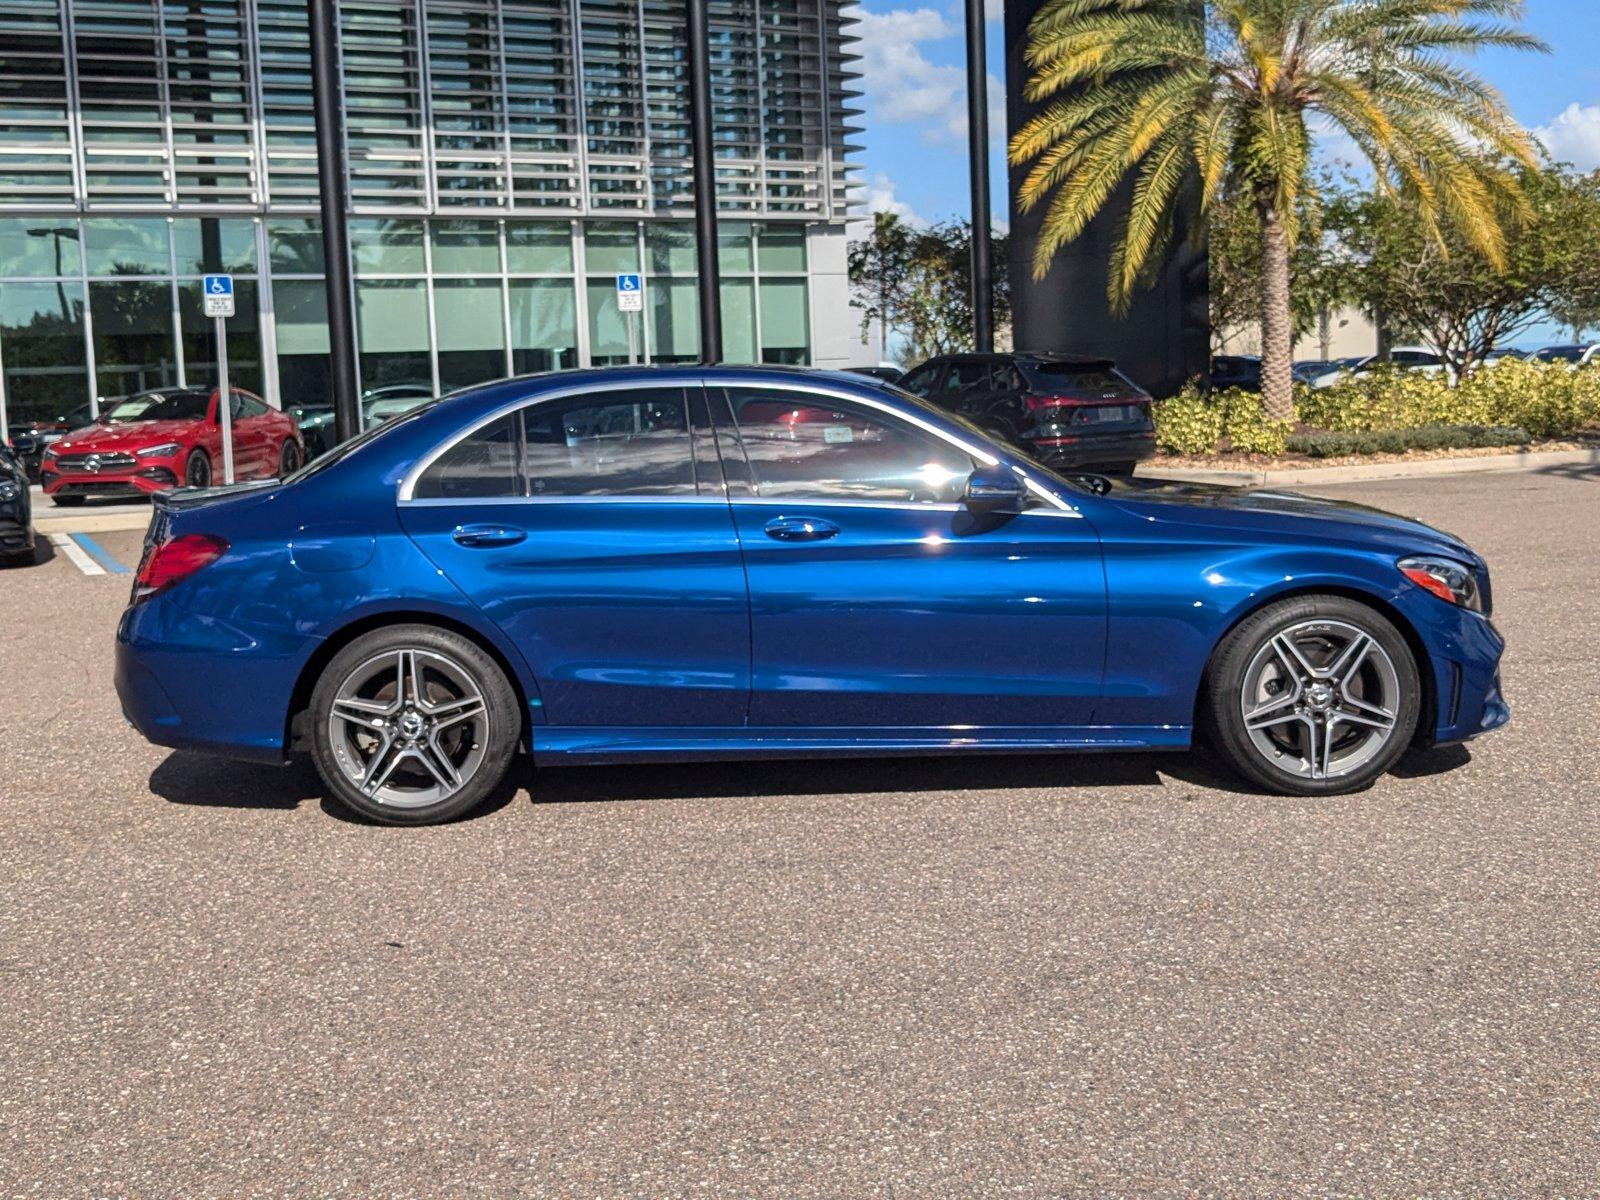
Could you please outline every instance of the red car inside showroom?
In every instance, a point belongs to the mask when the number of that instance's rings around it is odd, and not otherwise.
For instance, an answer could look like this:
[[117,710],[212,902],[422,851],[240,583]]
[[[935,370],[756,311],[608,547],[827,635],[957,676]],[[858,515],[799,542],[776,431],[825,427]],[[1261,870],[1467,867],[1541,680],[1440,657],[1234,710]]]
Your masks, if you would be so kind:
[[[223,477],[223,440],[217,389],[169,388],[142,392],[107,404],[96,423],[69,434],[45,450],[40,473],[41,488],[57,505],[80,505],[86,498],[145,495],[179,486],[206,487]],[[305,460],[296,420],[243,389],[231,388],[231,434],[235,479],[244,480],[288,475]]]

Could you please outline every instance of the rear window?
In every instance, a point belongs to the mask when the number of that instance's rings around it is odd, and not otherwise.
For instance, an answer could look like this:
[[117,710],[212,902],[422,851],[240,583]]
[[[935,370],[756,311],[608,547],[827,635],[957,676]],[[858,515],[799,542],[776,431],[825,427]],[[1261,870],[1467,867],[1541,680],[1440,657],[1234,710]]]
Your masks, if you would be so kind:
[[1044,386],[1103,390],[1128,388],[1128,382],[1110,366],[1093,364],[1080,365],[1065,363],[1033,363],[1023,365],[1023,372],[1032,380]]

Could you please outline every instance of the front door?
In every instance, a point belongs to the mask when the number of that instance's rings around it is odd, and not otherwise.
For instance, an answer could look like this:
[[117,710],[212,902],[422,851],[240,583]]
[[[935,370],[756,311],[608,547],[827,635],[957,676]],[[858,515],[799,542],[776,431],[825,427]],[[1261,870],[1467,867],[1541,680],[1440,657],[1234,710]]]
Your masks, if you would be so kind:
[[401,523],[426,554],[522,651],[538,681],[545,723],[563,726],[737,726],[744,722],[749,688],[749,631],[744,569],[707,426],[691,420],[691,405],[704,413],[700,389],[633,386],[537,401],[483,427],[448,450],[418,478],[412,497],[401,501]]
[[1091,721],[1102,679],[1107,615],[1104,571],[1098,539],[1088,521],[1065,509],[1042,507],[1012,516],[980,516],[959,503],[974,460],[956,444],[871,404],[804,390],[737,387],[713,394],[732,503],[749,577],[752,643],[751,725],[808,727],[869,726],[904,729],[1083,725]]

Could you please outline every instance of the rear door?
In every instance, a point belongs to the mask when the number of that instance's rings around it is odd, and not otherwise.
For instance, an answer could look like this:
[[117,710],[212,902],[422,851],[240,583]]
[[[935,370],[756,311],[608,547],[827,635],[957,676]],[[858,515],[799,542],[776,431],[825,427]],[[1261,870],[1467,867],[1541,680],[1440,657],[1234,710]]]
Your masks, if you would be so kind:
[[236,475],[241,478],[259,477],[275,472],[276,464],[273,453],[275,447],[269,447],[272,431],[268,405],[241,389],[233,389],[233,437]]
[[537,677],[545,722],[563,726],[738,726],[744,722],[749,690],[749,618],[743,565],[699,388],[632,385],[538,400],[483,425],[440,454],[401,496],[400,521],[433,562],[519,647]]

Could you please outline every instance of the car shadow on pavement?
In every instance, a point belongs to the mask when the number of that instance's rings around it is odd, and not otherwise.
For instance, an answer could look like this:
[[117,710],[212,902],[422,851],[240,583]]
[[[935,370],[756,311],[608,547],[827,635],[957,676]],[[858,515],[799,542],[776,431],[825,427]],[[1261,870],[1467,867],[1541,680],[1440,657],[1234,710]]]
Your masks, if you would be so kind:
[[1471,753],[1465,745],[1458,744],[1424,749],[1414,749],[1405,754],[1391,770],[1391,774],[1398,778],[1410,780],[1448,773],[1464,766],[1471,761]]
[[1533,473],[1538,475],[1556,477],[1577,481],[1600,482],[1600,464],[1591,462],[1554,465],[1538,468]]
[[679,799],[1003,790],[1014,789],[1163,786],[1163,774],[1183,782],[1222,791],[1241,791],[1240,785],[1198,753],[1155,753],[1137,754],[975,754],[967,756],[828,758],[757,761],[527,768],[528,790],[538,804]]
[[[151,792],[174,805],[287,812],[298,808],[302,802],[315,800],[326,815],[352,824],[379,825],[330,798],[308,757],[296,756],[284,767],[174,751],[155,768],[148,781]],[[470,820],[494,813],[514,800],[521,783],[516,771],[481,804],[460,819]]]
[[41,534],[36,539],[33,558],[29,560],[20,559],[12,561],[0,560],[0,571],[11,570],[24,570],[45,565],[56,557],[55,548],[46,536]]

